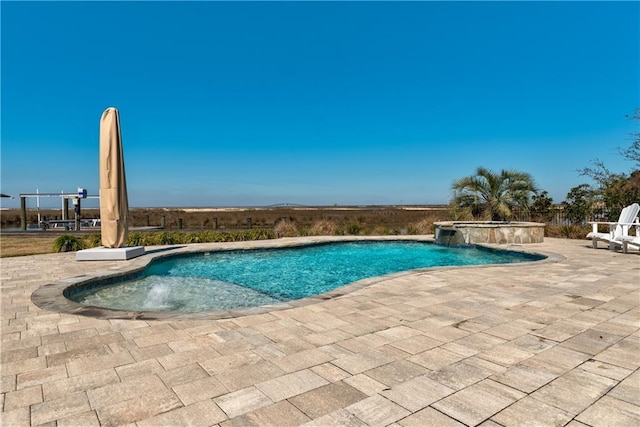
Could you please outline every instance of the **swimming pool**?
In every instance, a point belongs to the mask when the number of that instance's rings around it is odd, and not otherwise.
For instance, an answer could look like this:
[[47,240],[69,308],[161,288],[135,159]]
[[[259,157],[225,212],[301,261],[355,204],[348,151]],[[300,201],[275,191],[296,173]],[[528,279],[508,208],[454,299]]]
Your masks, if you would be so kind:
[[94,306],[120,310],[129,310],[153,312],[202,312],[264,306],[321,294],[363,279],[410,270],[432,267],[512,263],[539,260],[544,256],[478,247],[448,247],[417,241],[357,241],[314,245],[291,248],[241,250],[189,254],[157,260],[128,280],[98,286],[76,287],[64,296],[85,306]]

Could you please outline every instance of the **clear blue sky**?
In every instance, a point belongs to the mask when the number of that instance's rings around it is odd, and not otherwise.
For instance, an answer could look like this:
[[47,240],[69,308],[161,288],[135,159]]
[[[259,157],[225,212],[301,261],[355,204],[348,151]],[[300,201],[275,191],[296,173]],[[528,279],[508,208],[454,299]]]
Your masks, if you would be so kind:
[[[318,205],[347,204],[431,204],[448,202],[452,180],[472,174],[478,165],[493,169],[511,168],[530,173],[557,203],[563,200],[570,188],[588,180],[576,172],[597,157],[617,172],[627,172],[634,166],[619,155],[616,147],[627,147],[638,124],[625,118],[640,106],[640,4],[636,2],[1,2],[2,192],[14,195],[33,192],[73,192],[80,186],[97,195],[99,186],[98,153],[99,117],[109,105],[120,109],[130,206],[239,206],[290,203]],[[18,199],[4,200],[2,206],[19,206]]]

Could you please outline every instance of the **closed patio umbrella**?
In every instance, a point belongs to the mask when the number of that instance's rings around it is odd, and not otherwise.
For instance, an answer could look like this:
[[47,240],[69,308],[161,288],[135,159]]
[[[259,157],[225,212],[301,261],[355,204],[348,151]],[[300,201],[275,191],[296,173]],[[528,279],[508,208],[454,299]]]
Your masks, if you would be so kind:
[[100,206],[102,245],[107,248],[120,248],[124,246],[127,238],[129,219],[128,203],[120,123],[118,109],[111,107],[106,109],[102,115],[100,122]]

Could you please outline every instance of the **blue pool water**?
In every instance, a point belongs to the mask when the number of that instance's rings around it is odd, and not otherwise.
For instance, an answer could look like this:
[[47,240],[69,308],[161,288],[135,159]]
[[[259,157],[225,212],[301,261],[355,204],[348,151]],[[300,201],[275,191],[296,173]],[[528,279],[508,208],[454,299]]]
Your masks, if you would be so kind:
[[198,312],[260,306],[316,295],[362,279],[418,268],[523,262],[543,258],[519,253],[471,247],[452,248],[421,242],[393,241],[379,242],[367,241],[329,244],[281,249],[215,252],[161,260],[148,266],[142,275],[136,279],[75,293],[68,298],[83,304],[125,310]]

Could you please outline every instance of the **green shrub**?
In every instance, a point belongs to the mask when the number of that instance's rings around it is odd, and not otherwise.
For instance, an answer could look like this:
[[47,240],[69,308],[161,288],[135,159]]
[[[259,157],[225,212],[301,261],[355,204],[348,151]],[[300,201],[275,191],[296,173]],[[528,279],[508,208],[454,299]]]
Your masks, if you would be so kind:
[[261,229],[240,230],[227,232],[208,231],[192,232],[181,232],[177,231],[171,232],[133,232],[129,234],[127,241],[127,246],[144,246],[163,245],[182,244],[243,241],[274,239],[276,236],[274,230]]
[[234,231],[230,233],[229,232],[230,240],[230,241],[234,242],[241,241],[245,241],[250,240],[244,232],[240,231]]
[[92,233],[85,236],[84,235],[85,246],[89,248],[94,247],[98,247],[102,245],[101,237],[101,233],[97,232],[99,233]]
[[53,246],[53,252],[59,253],[64,252],[77,251],[85,248],[84,241],[74,235],[64,234],[55,239]]
[[188,242],[186,243],[202,243],[203,241],[203,237],[201,233],[190,233],[186,236],[188,236]]
[[175,240],[172,233],[164,232],[162,232],[157,235],[157,244],[162,245],[170,245],[175,243]]
[[145,237],[144,233],[138,232],[132,232],[128,234],[128,235],[126,243],[127,246],[144,246],[145,244]]
[[217,242],[226,241],[224,240],[223,239],[223,235],[228,234],[226,233],[211,231],[210,230],[208,231],[199,232],[198,235],[200,239],[201,242]]
[[346,232],[351,235],[357,235],[361,232],[362,228],[362,227],[360,224],[356,223],[350,223],[352,224],[348,224],[346,228]]
[[249,238],[246,240],[267,240],[276,238],[275,232],[273,230],[265,229],[253,229],[245,232],[245,233]]

